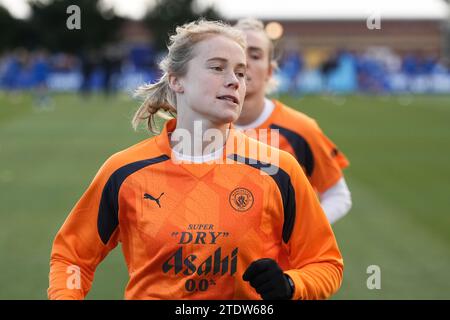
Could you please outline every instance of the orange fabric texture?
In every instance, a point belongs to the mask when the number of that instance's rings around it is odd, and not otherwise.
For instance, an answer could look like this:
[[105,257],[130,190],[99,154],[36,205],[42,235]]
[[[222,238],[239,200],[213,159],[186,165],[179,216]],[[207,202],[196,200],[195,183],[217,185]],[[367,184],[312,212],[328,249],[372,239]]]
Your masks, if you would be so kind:
[[[172,161],[168,135],[176,126],[175,119],[167,122],[161,134],[137,144],[110,157],[101,168],[56,235],[51,254],[48,295],[49,299],[84,299],[90,290],[96,268],[109,252],[120,243],[128,269],[129,281],[125,291],[125,299],[261,299],[249,283],[242,280],[242,275],[252,261],[262,258],[273,258],[283,266],[292,266],[287,272],[296,284],[294,299],[322,299],[331,296],[342,285],[343,261],[332,230],[315,194],[297,161],[288,153],[269,148],[278,158],[275,163],[264,155],[250,154],[249,150],[257,150],[268,147],[232,129],[223,155],[224,163],[177,164]],[[80,288],[67,285],[73,282],[73,274],[67,271],[72,265],[80,270]],[[268,168],[279,168],[275,174],[266,174]],[[244,159],[258,160],[250,163]]]
[[[277,100],[273,100],[275,107],[270,117],[261,125],[257,128],[244,131],[251,137],[266,143],[271,143],[270,136],[270,130],[279,128],[279,144],[277,147],[293,155],[300,163],[314,189],[321,193],[325,192],[329,188],[336,184],[343,175],[341,170],[349,166],[349,162],[347,158],[323,132],[320,128],[315,120],[300,112],[286,106]],[[266,138],[261,139],[260,129],[268,129],[269,131]]]

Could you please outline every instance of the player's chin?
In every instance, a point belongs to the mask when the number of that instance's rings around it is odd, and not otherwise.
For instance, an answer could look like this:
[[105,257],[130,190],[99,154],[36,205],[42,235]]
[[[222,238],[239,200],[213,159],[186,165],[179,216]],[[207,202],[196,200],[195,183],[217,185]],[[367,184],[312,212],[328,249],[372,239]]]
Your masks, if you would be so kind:
[[236,121],[239,117],[242,110],[242,105],[233,103],[229,103],[225,106],[223,106],[219,107],[220,112],[216,115],[218,119],[219,121],[219,119],[224,123],[228,123]]
[[222,117],[225,123],[232,123],[236,121],[239,117],[240,113],[234,112],[235,113],[230,113],[230,112]]
[[234,122],[239,118],[240,114],[241,108],[237,108],[236,110],[222,110],[222,112],[218,115],[214,118],[216,118],[214,122],[222,124],[230,123]]

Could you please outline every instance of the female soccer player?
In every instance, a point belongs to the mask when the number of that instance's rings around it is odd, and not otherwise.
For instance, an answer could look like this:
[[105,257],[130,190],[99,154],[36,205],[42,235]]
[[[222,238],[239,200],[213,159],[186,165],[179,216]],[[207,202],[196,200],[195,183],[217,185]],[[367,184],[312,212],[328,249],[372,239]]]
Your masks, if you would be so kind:
[[259,131],[263,129],[279,129],[279,148],[292,154],[298,161],[303,168],[310,182],[320,197],[322,207],[331,223],[333,223],[347,214],[352,205],[350,192],[345,181],[342,171],[349,163],[347,159],[325,135],[319,127],[315,120],[298,111],[290,108],[275,100],[270,100],[265,97],[267,91],[273,86],[272,74],[276,65],[273,55],[274,48],[270,39],[266,33],[262,22],[255,19],[242,19],[235,25],[245,33],[247,41],[247,90],[242,112],[236,123],[236,128],[242,129],[255,138],[261,138]]
[[[164,73],[159,82],[139,88],[146,98],[134,117],[135,127],[144,119],[151,131],[155,114],[162,110],[176,112],[178,118],[167,121],[161,133],[112,156],[104,164],[57,234],[51,251],[49,299],[84,299],[89,292],[97,266],[120,241],[129,273],[129,281],[125,291],[125,299],[312,299],[327,298],[338,289],[342,281],[343,263],[334,235],[316,197],[301,168],[290,154],[280,151],[275,159],[253,151],[269,147],[229,127],[239,117],[244,99],[246,63],[244,36],[241,32],[219,22],[197,21],[177,28],[170,42],[168,54],[159,66]],[[200,135],[201,144],[194,145]],[[272,155],[278,149],[270,149]]]

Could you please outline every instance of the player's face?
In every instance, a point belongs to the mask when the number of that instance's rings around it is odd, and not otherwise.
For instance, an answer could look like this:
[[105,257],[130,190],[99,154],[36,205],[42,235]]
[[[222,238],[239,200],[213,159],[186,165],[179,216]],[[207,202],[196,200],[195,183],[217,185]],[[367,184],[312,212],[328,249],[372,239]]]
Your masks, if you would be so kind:
[[269,41],[262,31],[256,31],[248,30],[244,32],[247,39],[247,95],[257,94],[265,92],[266,86],[272,74],[272,68],[269,59]]
[[239,118],[245,96],[246,85],[245,83],[246,61],[245,50],[234,41],[224,36],[210,36],[196,45],[193,52],[195,57],[189,61],[186,75],[180,78],[180,83],[183,89],[182,97],[183,101],[183,105],[189,108],[196,114],[195,118],[204,118],[216,124],[223,124],[232,122]]

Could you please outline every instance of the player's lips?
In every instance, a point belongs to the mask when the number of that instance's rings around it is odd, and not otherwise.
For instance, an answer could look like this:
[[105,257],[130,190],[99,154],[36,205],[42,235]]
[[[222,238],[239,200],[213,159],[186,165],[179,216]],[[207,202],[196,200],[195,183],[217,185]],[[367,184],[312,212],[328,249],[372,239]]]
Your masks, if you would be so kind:
[[230,101],[231,102],[237,104],[239,104],[239,99],[237,97],[230,95],[221,95],[223,96],[218,96],[217,99]]

